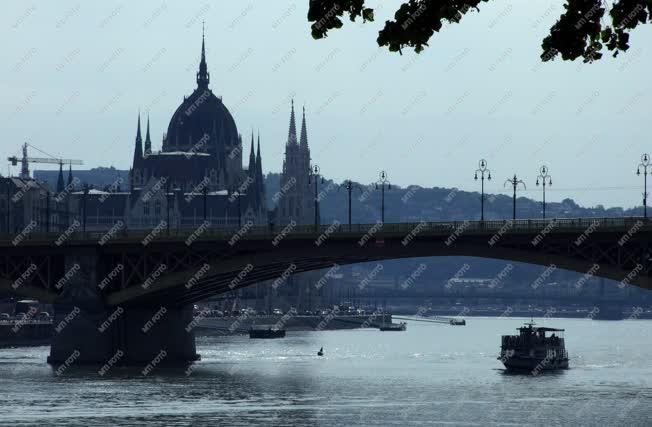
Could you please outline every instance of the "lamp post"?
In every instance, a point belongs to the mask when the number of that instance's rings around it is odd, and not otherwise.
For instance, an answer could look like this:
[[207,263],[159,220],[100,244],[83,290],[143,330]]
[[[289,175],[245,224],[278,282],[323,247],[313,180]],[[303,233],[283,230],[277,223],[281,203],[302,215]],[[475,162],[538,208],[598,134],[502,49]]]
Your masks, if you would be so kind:
[[239,190],[233,190],[232,193],[233,196],[237,197],[237,204],[238,222],[238,228],[241,228],[241,194]]
[[546,185],[552,185],[551,176],[549,175],[547,166],[544,165],[540,167],[539,174],[536,181],[536,184],[538,187],[541,179],[543,197],[542,200],[542,205],[543,211],[542,209],[543,219],[547,218],[546,217],[546,204],[545,193]]
[[357,188],[358,190],[362,192],[361,188],[357,185],[353,183],[350,179],[346,180],[341,184],[339,188],[345,188],[348,193],[348,228],[351,232],[352,224],[352,192],[353,188]]
[[647,171],[650,166],[650,159],[648,154],[643,154],[641,157],[641,162],[637,168],[637,175],[641,175],[641,169],[643,169],[644,183],[643,201],[644,209],[644,219],[647,219],[647,176],[648,172]]
[[82,201],[83,215],[82,220],[83,228],[83,232],[86,232],[87,212],[87,197],[90,189],[88,184],[84,184],[83,189],[83,197]]
[[166,184],[166,211],[167,209],[166,218],[166,224],[167,234],[169,237],[170,231],[170,196],[171,184],[170,177],[168,177]]
[[46,233],[50,233],[50,192],[48,188],[46,191]]
[[480,174],[481,186],[481,222],[485,221],[484,220],[484,190],[485,172],[487,175],[487,180],[491,180],[491,171],[487,168],[487,164],[486,160],[482,159],[479,162],[479,167],[475,172],[474,179],[478,181],[478,173]]
[[206,186],[204,184],[203,191],[203,220],[205,224],[207,217],[207,198],[208,190]]
[[381,221],[384,225],[385,219],[385,186],[389,190],[391,190],[391,184],[388,179],[385,171],[381,171],[379,175],[379,180],[375,184],[375,188],[378,189],[380,184],[381,192]]
[[[315,231],[317,231],[319,224],[318,198],[318,184],[320,172],[319,166],[315,164],[311,167],[311,171],[308,180],[308,184],[311,185],[311,180],[314,181],[314,221]],[[322,184],[323,182],[323,178],[321,178]]]
[[525,184],[522,180],[518,180],[516,175],[511,179],[507,179],[504,185],[507,185],[507,182],[511,184],[513,188],[513,218],[515,221],[516,217],[516,190],[519,184],[522,184],[524,189],[526,189],[526,185]]
[[5,184],[6,182],[6,189],[7,207],[6,228],[7,234],[11,233],[10,232],[11,224],[10,218],[11,220],[11,208],[12,198],[11,185],[11,181],[10,179],[6,179]]

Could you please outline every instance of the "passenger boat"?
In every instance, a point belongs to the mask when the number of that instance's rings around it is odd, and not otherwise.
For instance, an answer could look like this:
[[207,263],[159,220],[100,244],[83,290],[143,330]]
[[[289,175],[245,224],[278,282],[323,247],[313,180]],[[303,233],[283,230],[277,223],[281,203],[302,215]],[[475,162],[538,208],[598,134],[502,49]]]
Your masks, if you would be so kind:
[[406,322],[403,322],[396,324],[397,323],[381,324],[380,328],[380,331],[405,331],[407,327],[407,326]]
[[279,329],[274,325],[252,325],[249,331],[249,335],[250,339],[266,339],[281,338],[285,337],[286,333],[285,329]]
[[545,370],[567,369],[569,365],[568,358],[563,335],[564,329],[560,329],[535,326],[533,321],[518,329],[519,335],[502,335],[501,350],[499,358],[508,370],[526,370],[535,375]]
[[450,325],[466,325],[465,319],[457,319],[453,318],[455,319],[450,319]]

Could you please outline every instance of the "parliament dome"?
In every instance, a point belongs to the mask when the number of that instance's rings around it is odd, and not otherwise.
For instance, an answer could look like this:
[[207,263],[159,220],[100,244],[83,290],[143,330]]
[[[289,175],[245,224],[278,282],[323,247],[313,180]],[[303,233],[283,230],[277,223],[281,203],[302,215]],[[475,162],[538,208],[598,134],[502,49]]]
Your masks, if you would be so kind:
[[162,152],[188,151],[211,153],[223,152],[226,148],[237,146],[239,139],[237,128],[233,117],[220,98],[215,95],[208,86],[210,77],[207,68],[205,56],[205,43],[202,37],[202,48],[200,65],[197,75],[197,87],[190,96],[184,98],[184,100],[174,113],[169,123],[167,133],[163,142]]

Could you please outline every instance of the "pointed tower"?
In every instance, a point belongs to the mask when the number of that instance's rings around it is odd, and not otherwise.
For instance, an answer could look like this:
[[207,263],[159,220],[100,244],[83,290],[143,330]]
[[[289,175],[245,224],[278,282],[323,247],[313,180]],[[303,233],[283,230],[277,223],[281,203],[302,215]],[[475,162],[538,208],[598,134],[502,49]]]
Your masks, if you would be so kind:
[[69,170],[67,184],[70,187],[72,187],[73,183],[73,177],[72,173],[71,164],[69,166]]
[[150,124],[149,115],[148,113],[147,122],[146,137],[144,147],[144,155],[145,157],[151,154],[151,149],[150,128]]
[[204,89],[208,88],[210,78],[209,73],[207,70],[207,65],[205,57],[205,46],[204,27],[202,27],[202,43],[201,58],[199,68],[197,75],[197,83],[199,88]]
[[140,166],[143,158],[143,148],[142,143],[141,128],[140,115],[139,113],[137,124],[137,133],[135,141],[135,145],[133,161],[134,169],[136,166]]
[[131,175],[131,184],[133,189],[134,185],[141,185],[140,179],[142,170],[141,171],[143,160],[143,153],[141,131],[140,116],[140,112],[138,118],[137,131],[137,135],[136,135],[134,152]]
[[294,220],[297,224],[312,224],[314,220],[314,197],[311,193],[309,184],[310,166],[310,157],[307,140],[307,131],[304,118],[300,146],[297,140],[294,104],[292,100],[288,137],[280,182],[281,188],[287,189],[278,201],[277,212],[277,220],[279,224],[287,224]]
[[255,180],[256,172],[256,163],[255,152],[254,139],[253,130],[252,132],[251,141],[251,145],[249,159],[248,173],[249,177],[250,177]]
[[297,144],[296,126],[294,108],[294,103],[292,99],[291,106],[291,112],[289,129],[288,134],[288,138],[287,145]]
[[62,167],[63,169],[62,163],[60,163],[60,168],[57,181],[56,190],[57,193],[61,193],[64,191],[65,187],[63,172]]
[[262,170],[262,160],[260,146],[260,134],[258,134],[257,148],[256,163],[256,175],[255,179],[256,183],[256,191],[260,208],[261,207],[265,207],[265,195],[264,180]]
[[305,105],[303,108],[302,121],[300,139],[300,147],[303,149],[307,150],[308,148],[308,141],[306,124],[305,107]]

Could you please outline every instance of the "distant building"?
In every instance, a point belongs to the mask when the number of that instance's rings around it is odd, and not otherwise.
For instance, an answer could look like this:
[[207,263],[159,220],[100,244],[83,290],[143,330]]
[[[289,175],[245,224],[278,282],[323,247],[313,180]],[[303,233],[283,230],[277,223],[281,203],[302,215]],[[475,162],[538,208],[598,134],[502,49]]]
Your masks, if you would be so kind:
[[1,219],[0,230],[7,233],[16,234],[24,233],[26,237],[32,233],[51,231],[62,231],[66,229],[71,218],[74,214],[75,205],[66,194],[64,186],[60,192],[55,192],[45,183],[29,178],[9,177],[11,178],[0,178],[0,215]]
[[[285,150],[285,157],[280,182],[280,188],[276,198],[278,202],[276,220],[281,225],[294,222],[298,225],[305,224],[315,224],[315,196],[310,184],[311,166],[310,151],[308,141],[305,112],[305,107],[303,111],[300,139],[297,139],[294,105],[292,101],[289,129]],[[317,212],[318,224],[319,222],[319,212]]]
[[266,206],[259,135],[257,153],[252,133],[248,168],[243,168],[242,161],[243,145],[234,120],[228,109],[209,87],[210,78],[205,57],[205,41],[202,35],[201,59],[196,77],[197,86],[190,96],[186,97],[173,114],[163,138],[161,150],[156,152],[152,146],[149,117],[144,141],[142,137],[140,114],[138,117],[132,164],[127,183],[120,177],[113,185],[101,189],[77,188],[72,197],[77,200],[79,209],[75,218],[88,230],[108,229],[117,225],[128,229],[151,228],[156,226],[173,228],[186,227],[238,227],[250,222],[255,225],[267,225],[268,212]]

